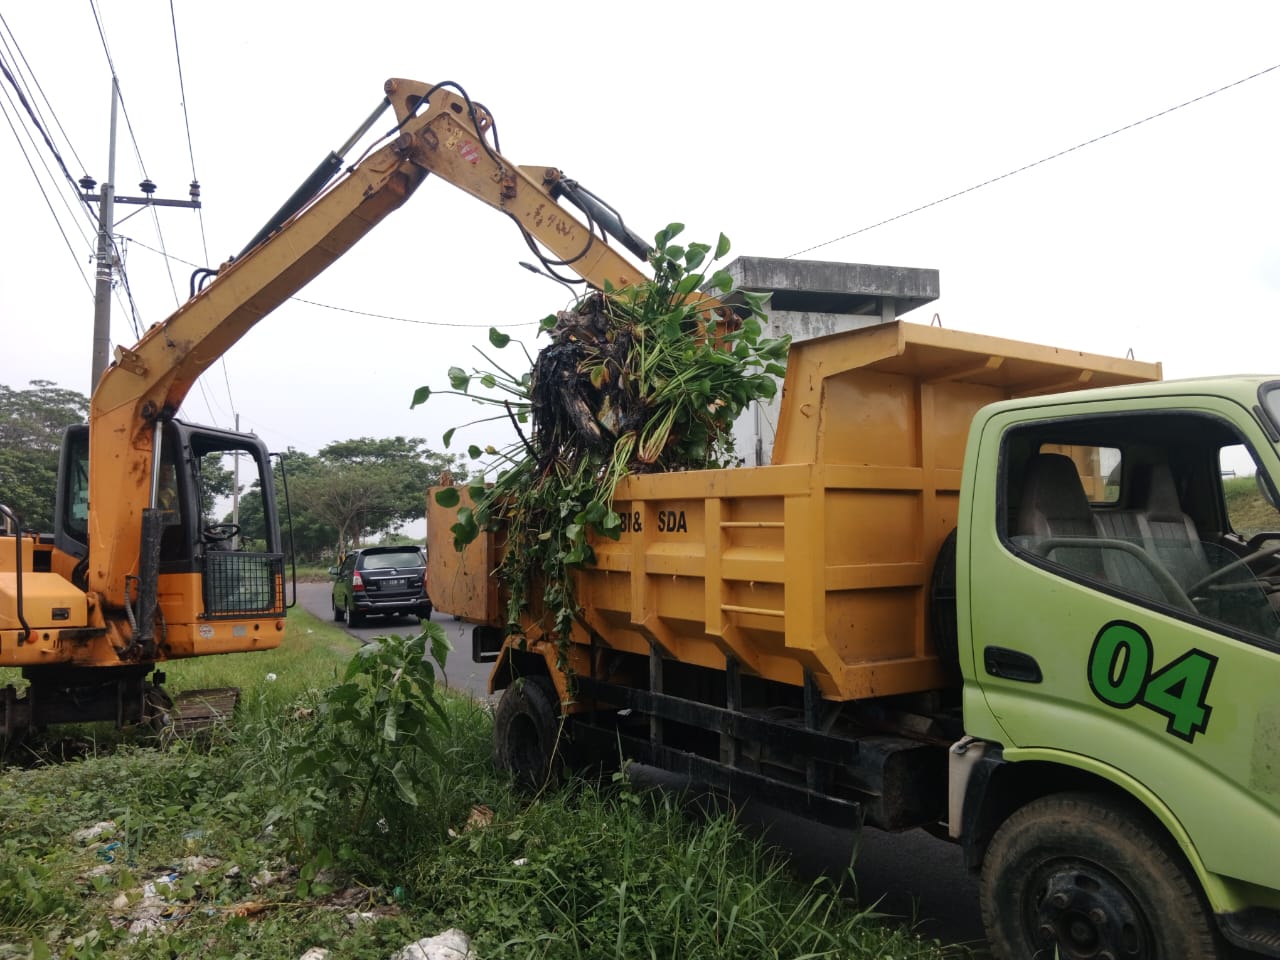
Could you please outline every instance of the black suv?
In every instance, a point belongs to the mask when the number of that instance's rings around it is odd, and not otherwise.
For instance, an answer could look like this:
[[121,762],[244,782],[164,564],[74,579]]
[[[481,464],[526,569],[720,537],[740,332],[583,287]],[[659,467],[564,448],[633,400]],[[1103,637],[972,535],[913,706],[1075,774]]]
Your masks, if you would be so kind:
[[329,569],[335,580],[332,592],[332,608],[334,621],[346,620],[353,627],[361,625],[366,616],[378,614],[392,616],[414,614],[424,623],[431,617],[432,605],[425,588],[426,558],[424,551],[415,546],[357,548],[347,554],[339,566]]

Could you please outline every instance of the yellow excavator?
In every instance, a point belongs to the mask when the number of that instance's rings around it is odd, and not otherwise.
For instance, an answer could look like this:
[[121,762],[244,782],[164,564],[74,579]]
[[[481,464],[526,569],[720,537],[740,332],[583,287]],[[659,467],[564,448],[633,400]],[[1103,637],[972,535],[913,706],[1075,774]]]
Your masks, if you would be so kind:
[[[219,713],[212,699],[173,707],[156,666],[172,659],[275,648],[282,639],[286,606],[286,544],[281,534],[270,455],[258,437],[183,422],[174,416],[196,379],[254,325],[327,267],[411,196],[429,174],[435,174],[514,219],[547,273],[567,268],[594,288],[624,288],[644,276],[610,239],[644,263],[650,250],[613,208],[553,167],[520,167],[502,157],[492,115],[456,85],[390,79],[382,102],[340,149],[331,153],[243,250],[217,270],[196,271],[189,300],[130,348],[119,347],[92,394],[88,424],[69,429],[61,451],[53,533],[28,532],[11,509],[0,504],[0,667],[21,668],[27,686],[0,689],[0,740],[56,723],[110,720],[122,725],[182,718],[197,726],[203,709]],[[209,463],[230,452],[253,464],[262,493],[265,536],[258,549],[236,548],[239,529],[208,517],[213,499]],[[374,128],[389,107],[395,112],[395,126],[340,177],[345,155]]]

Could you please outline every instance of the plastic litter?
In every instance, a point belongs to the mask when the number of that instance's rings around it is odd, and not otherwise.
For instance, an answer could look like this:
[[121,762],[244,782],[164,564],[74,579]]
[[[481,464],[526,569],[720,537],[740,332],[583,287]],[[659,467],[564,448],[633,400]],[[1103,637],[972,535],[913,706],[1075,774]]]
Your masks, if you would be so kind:
[[163,893],[159,892],[159,887],[163,885],[171,888],[179,878],[179,873],[175,871],[171,871],[145,883],[142,888],[144,898],[163,898],[167,890]]
[[96,850],[96,855],[107,863],[112,863],[116,860],[114,851],[121,848],[122,844],[118,841],[114,841]]

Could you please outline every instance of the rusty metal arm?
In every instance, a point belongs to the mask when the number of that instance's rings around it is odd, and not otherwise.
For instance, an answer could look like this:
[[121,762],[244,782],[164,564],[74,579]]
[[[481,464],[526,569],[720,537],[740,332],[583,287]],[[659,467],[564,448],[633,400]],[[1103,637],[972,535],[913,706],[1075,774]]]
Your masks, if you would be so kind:
[[[402,149],[416,164],[512,218],[523,232],[537,240],[550,254],[549,265],[568,267],[596,289],[627,287],[645,279],[642,271],[556,199],[574,186],[554,167],[516,166],[500,154],[492,141],[493,119],[484,107],[442,86],[391,78],[384,87],[402,127]],[[641,260],[647,259],[647,244],[624,228],[618,220],[622,242]],[[613,211],[601,207],[598,226],[603,229]]]

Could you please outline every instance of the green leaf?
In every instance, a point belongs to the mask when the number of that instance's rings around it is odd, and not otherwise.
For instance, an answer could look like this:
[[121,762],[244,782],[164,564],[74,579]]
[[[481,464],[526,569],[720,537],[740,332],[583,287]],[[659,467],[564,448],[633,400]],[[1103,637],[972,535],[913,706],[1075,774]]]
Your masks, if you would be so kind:
[[468,447],[468,455],[473,461],[480,458],[484,455],[484,451],[477,445],[473,444]]
[[710,286],[723,292],[727,292],[731,290],[733,286],[733,279],[730,273],[726,270],[720,269],[713,274],[709,282]]
[[454,427],[447,430],[442,437],[443,446],[447,449],[450,445],[457,428]]
[[431,394],[431,390],[430,386],[421,386],[414,392],[410,407],[412,409],[428,400]]
[[435,500],[438,505],[447,509],[458,506],[461,500],[460,494],[457,488],[450,486],[437,491],[435,495]]
[[447,657],[453,648],[445,633],[444,628],[434,623],[428,623],[424,632],[430,640],[432,658],[442,667],[446,666]]
[[669,224],[655,235],[655,246],[659,252],[664,251],[667,246],[673,238],[682,232],[684,228],[684,224],[675,222]]
[[510,343],[511,337],[499,331],[497,328],[491,327],[488,334],[489,342],[496,348],[504,348]]
[[780,377],[785,377],[786,373],[786,366],[772,362],[765,365],[765,372],[773,376]]
[[701,274],[694,273],[684,276],[677,285],[676,292],[678,296],[682,297],[686,296],[696,289],[703,278]]
[[481,377],[481,382],[484,387],[488,389],[493,389],[496,385],[496,378],[492,373],[487,373]]
[[717,243],[714,259],[721,259],[730,251],[730,242],[728,237],[721,233]]
[[451,385],[456,390],[466,392],[470,383],[470,376],[460,367],[456,366],[449,368],[448,375]]
[[413,786],[411,771],[407,767],[403,760],[398,760],[391,772],[396,792],[403,801],[414,808],[420,804]]

